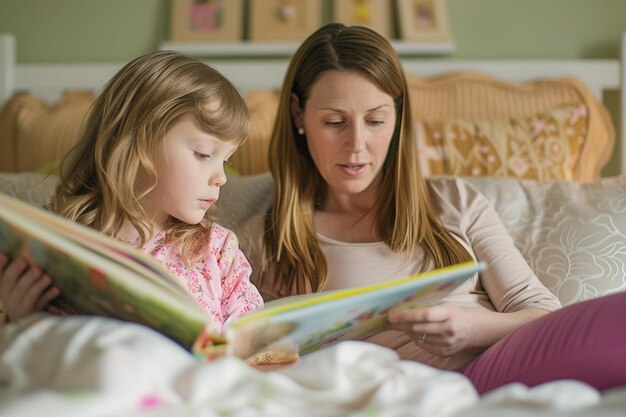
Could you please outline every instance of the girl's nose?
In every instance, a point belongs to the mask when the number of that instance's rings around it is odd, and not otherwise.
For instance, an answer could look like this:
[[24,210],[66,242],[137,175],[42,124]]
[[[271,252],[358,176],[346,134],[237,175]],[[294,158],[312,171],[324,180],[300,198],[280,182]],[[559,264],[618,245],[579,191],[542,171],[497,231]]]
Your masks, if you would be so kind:
[[218,169],[218,170],[213,173],[209,180],[210,185],[218,187],[222,187],[227,181],[227,177],[224,169],[223,166],[219,168]]

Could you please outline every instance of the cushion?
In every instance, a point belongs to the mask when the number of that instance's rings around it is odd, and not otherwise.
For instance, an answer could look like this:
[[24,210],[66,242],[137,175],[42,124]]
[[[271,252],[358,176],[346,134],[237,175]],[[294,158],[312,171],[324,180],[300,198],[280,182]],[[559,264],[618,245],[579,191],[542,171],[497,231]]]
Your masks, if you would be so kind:
[[541,180],[560,179],[573,180],[576,175],[575,168],[579,159],[587,136],[588,114],[585,105],[579,104],[552,108],[531,117],[506,120],[488,120],[450,119],[434,122],[416,122],[416,132],[421,166],[425,175],[484,176],[509,177]]
[[29,203],[37,207],[44,207],[49,203],[55,191],[58,181],[58,177],[54,175],[45,175],[40,173],[30,172],[24,172],[22,173],[0,173],[0,191],[7,194]]
[[425,78],[409,75],[407,79],[418,143],[425,172],[431,175],[489,175],[541,180],[564,179],[586,182],[599,178],[601,169],[610,158],[615,140],[615,131],[608,111],[581,81],[571,77],[539,80],[522,84],[505,82],[480,73],[463,71],[432,78]]
[[563,305],[619,291],[626,289],[626,174],[618,177],[604,178],[584,184],[564,181],[551,181],[543,183],[527,180],[476,178],[465,179],[491,200],[517,247],[541,280],[559,299]]

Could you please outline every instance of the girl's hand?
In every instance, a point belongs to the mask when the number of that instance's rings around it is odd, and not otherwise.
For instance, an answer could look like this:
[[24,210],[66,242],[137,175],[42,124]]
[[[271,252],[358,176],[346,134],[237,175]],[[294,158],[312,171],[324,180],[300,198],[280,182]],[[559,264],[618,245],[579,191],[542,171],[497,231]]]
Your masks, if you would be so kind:
[[467,349],[477,347],[472,339],[474,335],[473,318],[474,309],[466,309],[449,302],[444,302],[436,305],[400,311],[389,314],[388,321],[388,328],[406,332],[421,348],[437,356],[446,357],[453,355]]
[[36,312],[42,311],[60,292],[57,287],[52,286],[51,278],[45,274],[36,266],[31,265],[23,258],[12,260],[4,253],[0,252],[0,297],[3,301],[7,316],[9,321],[15,321],[25,317]]

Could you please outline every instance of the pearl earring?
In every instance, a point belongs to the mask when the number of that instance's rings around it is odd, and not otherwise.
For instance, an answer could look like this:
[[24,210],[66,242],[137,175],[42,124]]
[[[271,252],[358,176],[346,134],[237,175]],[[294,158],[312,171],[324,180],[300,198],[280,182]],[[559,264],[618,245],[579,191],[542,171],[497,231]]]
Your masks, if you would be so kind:
[[300,136],[304,135],[305,132],[303,128],[301,126],[297,131]]

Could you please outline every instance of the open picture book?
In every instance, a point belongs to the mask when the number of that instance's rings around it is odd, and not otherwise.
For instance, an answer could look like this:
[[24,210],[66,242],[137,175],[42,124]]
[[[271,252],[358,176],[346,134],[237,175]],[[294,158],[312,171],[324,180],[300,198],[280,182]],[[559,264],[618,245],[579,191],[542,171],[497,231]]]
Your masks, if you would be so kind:
[[249,359],[273,349],[288,348],[301,355],[342,340],[358,340],[379,332],[384,326],[387,314],[393,310],[436,303],[465,280],[484,269],[484,264],[470,262],[367,286],[288,297],[267,303],[264,308],[246,314],[229,323],[223,334],[215,334],[211,316],[193,298],[179,278],[147,254],[90,228],[70,221],[48,211],[30,205],[0,192],[0,250],[14,258],[21,256],[45,271],[62,293],[54,302],[55,307],[69,314],[99,315],[146,325],[167,336],[196,355],[208,358],[224,354]]

